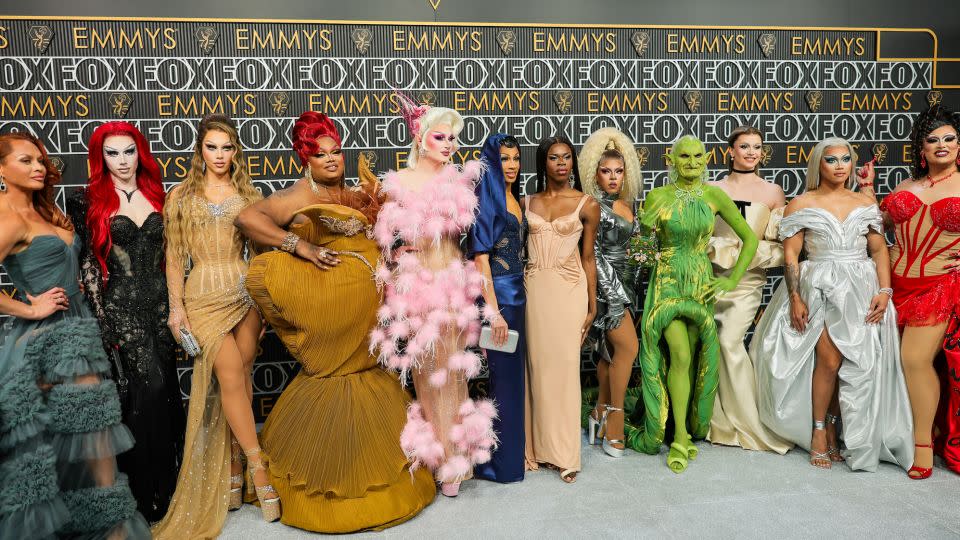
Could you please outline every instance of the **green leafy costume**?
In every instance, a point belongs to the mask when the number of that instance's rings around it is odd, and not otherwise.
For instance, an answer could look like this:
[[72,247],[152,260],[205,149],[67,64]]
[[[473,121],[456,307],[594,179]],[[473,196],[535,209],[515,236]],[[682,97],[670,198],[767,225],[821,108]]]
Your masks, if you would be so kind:
[[627,435],[627,445],[634,449],[649,454],[657,454],[665,438],[665,429],[670,408],[667,387],[668,362],[670,355],[662,338],[667,325],[675,319],[681,319],[696,330],[698,347],[693,356],[692,374],[694,378],[690,412],[687,419],[689,431],[694,438],[704,438],[709,428],[718,381],[719,343],[714,319],[713,302],[706,303],[698,297],[702,290],[713,278],[712,265],[707,256],[707,245],[713,231],[715,217],[710,205],[696,193],[709,188],[699,187],[690,193],[671,184],[654,190],[645,205],[642,224],[647,229],[654,230],[660,246],[660,257],[651,277],[645,303],[641,327],[642,342],[640,360],[642,375],[643,417],[640,428]]

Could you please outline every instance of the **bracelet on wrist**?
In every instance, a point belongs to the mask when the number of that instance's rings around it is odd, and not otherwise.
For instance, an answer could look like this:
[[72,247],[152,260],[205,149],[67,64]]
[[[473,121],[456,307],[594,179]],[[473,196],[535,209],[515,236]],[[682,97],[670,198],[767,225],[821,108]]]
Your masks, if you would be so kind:
[[894,292],[892,288],[880,288],[877,293],[880,293],[887,294],[890,299],[892,299]]
[[295,251],[297,244],[300,240],[300,237],[294,233],[288,232],[284,237],[279,248],[280,250],[288,253],[292,253]]

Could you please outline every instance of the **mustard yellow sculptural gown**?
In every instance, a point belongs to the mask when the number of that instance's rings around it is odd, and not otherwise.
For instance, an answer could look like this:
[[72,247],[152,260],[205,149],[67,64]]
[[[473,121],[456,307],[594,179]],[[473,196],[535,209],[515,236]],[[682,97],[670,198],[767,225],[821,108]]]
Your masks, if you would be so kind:
[[410,473],[410,465],[399,444],[409,398],[396,377],[382,370],[369,348],[369,332],[377,324],[376,311],[382,299],[373,278],[379,255],[377,244],[367,236],[368,222],[361,212],[342,205],[317,204],[298,211],[310,220],[289,228],[308,242],[337,251],[342,262],[332,270],[322,271],[312,263],[278,250],[254,257],[247,278],[247,288],[269,324],[301,366],[300,372],[283,392],[266,421],[261,436],[262,446],[268,456],[271,480],[281,498],[283,508],[282,523],[323,533],[342,533],[390,527],[412,518],[433,500],[436,490],[432,475],[425,467]]
[[[183,460],[175,492],[165,517],[151,528],[155,538],[176,540],[217,538],[226,517],[229,502],[230,472],[230,431],[222,407],[219,387],[213,373],[213,365],[224,338],[246,315],[254,305],[242,283],[248,267],[244,259],[245,239],[232,224],[238,213],[252,202],[239,195],[233,195],[217,205],[199,197],[181,198],[179,191],[174,191],[166,200],[164,212],[167,222],[174,205],[195,205],[191,247],[188,252],[192,266],[184,288],[181,281],[168,283],[171,296],[182,296],[186,315],[202,352],[194,360]],[[186,261],[177,259],[177,248],[187,242],[166,222],[166,263],[168,267],[184,269]]]
[[[777,238],[783,208],[772,211],[763,203],[734,201],[760,241],[756,255],[736,288],[718,298],[715,305],[715,319],[718,327],[721,355],[719,382],[709,433],[707,439],[716,444],[736,446],[752,450],[772,451],[785,454],[793,445],[774,434],[761,423],[758,411],[754,365],[746,350],[744,338],[755,318],[762,299],[763,288],[766,282],[766,269],[783,266],[783,249]],[[717,275],[727,275],[736,263],[742,244],[734,231],[721,218],[717,218],[713,236],[710,241],[709,255]]]

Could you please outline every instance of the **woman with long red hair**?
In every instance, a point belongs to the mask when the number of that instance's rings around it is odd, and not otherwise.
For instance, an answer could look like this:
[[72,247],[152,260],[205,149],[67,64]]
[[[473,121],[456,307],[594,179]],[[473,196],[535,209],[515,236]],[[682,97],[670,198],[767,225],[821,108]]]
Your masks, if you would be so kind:
[[107,377],[111,367],[101,346],[97,323],[83,299],[79,284],[78,254],[80,241],[70,221],[54,204],[54,193],[61,177],[38,139],[27,133],[0,134],[0,261],[12,280],[15,296],[0,295],[0,313],[14,318],[0,345],[0,538],[150,538],[150,532],[142,516],[137,511],[124,474],[117,473],[115,456],[129,450],[135,441],[122,423],[116,387]]
[[150,152],[149,143],[137,128],[127,122],[108,122],[95,129],[89,143],[90,178],[87,186],[68,199],[67,208],[81,241],[81,272],[85,295],[94,310],[119,392],[124,423],[132,430],[137,446],[118,457],[118,468],[128,475],[138,508],[149,521],[156,521],[163,517],[174,491],[183,449],[185,422],[176,369],[175,342],[166,325],[168,313],[167,289],[164,268],[163,206],[165,197],[160,169]]

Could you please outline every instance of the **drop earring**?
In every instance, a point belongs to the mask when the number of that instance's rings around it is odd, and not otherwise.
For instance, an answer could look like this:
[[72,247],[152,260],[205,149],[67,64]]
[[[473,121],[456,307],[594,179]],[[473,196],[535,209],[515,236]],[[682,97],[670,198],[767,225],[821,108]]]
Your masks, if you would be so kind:
[[0,192],[5,192],[6,190],[5,178],[1,173],[0,175]]
[[921,156],[920,165],[921,168],[925,168],[927,167],[927,163],[925,157],[926,156]]

